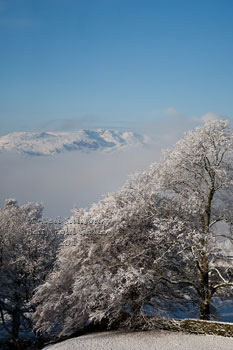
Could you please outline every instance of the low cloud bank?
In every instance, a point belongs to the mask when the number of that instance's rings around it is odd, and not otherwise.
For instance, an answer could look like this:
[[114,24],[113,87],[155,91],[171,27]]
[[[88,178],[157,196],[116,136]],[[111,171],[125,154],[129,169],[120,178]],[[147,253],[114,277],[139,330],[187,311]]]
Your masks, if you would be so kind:
[[150,164],[160,159],[162,149],[170,147],[183,136],[184,132],[193,128],[202,122],[173,113],[154,122],[138,123],[134,130],[139,133],[149,135],[152,144],[138,148],[133,148],[117,152],[107,153],[100,153],[96,152],[88,153],[84,153],[77,151],[45,157],[25,157],[15,154],[4,153],[0,154],[1,177],[0,186],[0,204],[1,208],[6,198],[15,198],[22,204],[29,201],[34,202],[42,202],[45,208],[44,215],[53,218],[60,216],[64,218],[71,215],[71,210],[74,206],[83,207],[87,207],[99,200],[108,192],[114,191],[118,190],[125,181],[130,173],[146,170]]
[[47,157],[26,157],[16,154],[0,154],[1,177],[0,188],[0,206],[2,206],[6,198],[15,198],[21,203],[25,203],[29,201],[36,202],[34,201],[42,202],[45,208],[44,215],[54,218],[60,215],[61,217],[70,216],[71,210],[75,205],[79,207],[86,207],[102,198],[102,196],[108,192],[117,190],[124,182],[129,174],[144,170],[153,162],[159,159],[160,151],[152,147],[147,147],[106,154],[100,153],[87,153],[73,152]]

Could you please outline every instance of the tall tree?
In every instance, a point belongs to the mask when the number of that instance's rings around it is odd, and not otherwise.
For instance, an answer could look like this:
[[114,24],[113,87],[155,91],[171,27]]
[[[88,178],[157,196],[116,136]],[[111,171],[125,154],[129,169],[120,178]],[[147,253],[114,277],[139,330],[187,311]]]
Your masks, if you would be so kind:
[[[148,177],[146,173],[136,175],[127,182],[119,192],[109,194],[102,200],[91,207],[89,211],[83,210],[76,210],[73,217],[66,223],[64,230],[66,235],[65,246],[61,249],[56,266],[46,283],[39,287],[33,299],[38,305],[35,315],[37,329],[45,332],[52,328],[56,325],[60,335],[70,334],[90,322],[98,323],[104,320],[109,325],[118,323],[123,315],[128,315],[127,324],[132,325],[136,316],[144,312],[145,306],[149,304],[156,308],[158,314],[165,306],[159,302],[166,297],[164,281],[161,277],[161,267],[163,267],[164,257],[170,251],[183,227],[181,222],[170,218],[162,217],[157,208],[159,197],[155,196]],[[171,288],[168,293],[171,295]]]
[[200,300],[200,319],[210,319],[210,300],[217,292],[233,285],[231,276],[232,270],[231,263],[227,262],[227,252],[223,249],[219,237],[222,237],[231,244],[232,240],[231,230],[233,207],[233,137],[232,132],[227,121],[217,120],[208,123],[194,131],[189,131],[182,140],[177,143],[172,151],[167,151],[162,162],[158,165],[151,165],[150,175],[154,180],[155,186],[170,203],[170,216],[173,212],[185,223],[187,230],[186,235],[179,241],[180,249],[183,255],[183,264],[177,268],[177,272],[170,281],[177,284],[185,280],[192,290],[194,288]]
[[42,283],[49,271],[51,271],[55,258],[59,242],[57,238],[56,232],[54,224],[42,220],[42,205],[29,203],[25,205],[20,206],[15,199],[5,200],[5,205],[0,211],[0,311],[0,325],[8,334],[11,340],[17,346],[19,338],[19,332],[26,330],[32,331],[32,321],[31,314],[33,310],[28,303],[36,286]]

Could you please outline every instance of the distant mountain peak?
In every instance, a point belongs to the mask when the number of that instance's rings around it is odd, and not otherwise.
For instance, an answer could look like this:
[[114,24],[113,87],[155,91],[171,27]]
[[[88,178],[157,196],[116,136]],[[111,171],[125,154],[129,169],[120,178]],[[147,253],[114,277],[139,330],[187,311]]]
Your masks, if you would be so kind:
[[137,134],[131,131],[125,131],[121,132],[116,130],[102,129],[91,130],[86,129],[74,132],[14,132],[4,136],[0,137],[0,152],[15,152],[23,154],[38,156],[48,155],[52,155],[69,151],[110,151],[123,149],[134,146],[139,146],[148,143],[146,136]]

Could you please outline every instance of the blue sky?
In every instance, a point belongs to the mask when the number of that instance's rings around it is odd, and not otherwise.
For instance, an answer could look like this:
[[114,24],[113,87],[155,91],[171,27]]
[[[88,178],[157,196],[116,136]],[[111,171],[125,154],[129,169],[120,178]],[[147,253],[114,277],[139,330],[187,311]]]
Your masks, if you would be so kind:
[[157,122],[168,115],[181,116],[185,118],[200,118],[208,112],[233,117],[233,2],[229,0],[192,0],[188,1],[173,0],[53,0],[0,0],[0,135],[14,131],[45,130],[53,129],[70,130],[75,128],[116,127],[132,128],[143,122]]

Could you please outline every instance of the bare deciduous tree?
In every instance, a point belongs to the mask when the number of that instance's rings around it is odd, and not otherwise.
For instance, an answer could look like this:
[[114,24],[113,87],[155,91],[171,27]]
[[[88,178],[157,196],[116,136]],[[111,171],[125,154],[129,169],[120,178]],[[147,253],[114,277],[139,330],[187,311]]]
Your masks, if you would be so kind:
[[122,315],[129,315],[127,322],[133,321],[134,316],[144,312],[144,306],[150,304],[158,310],[162,307],[159,303],[164,296],[166,286],[161,278],[161,266],[163,266],[164,256],[171,250],[183,228],[182,223],[172,218],[162,218],[157,209],[157,203],[158,199],[153,193],[148,176],[144,173],[137,175],[127,182],[119,192],[110,194],[97,204],[93,205],[89,211],[83,210],[76,210],[73,217],[66,224],[64,228],[66,235],[65,245],[58,256],[56,267],[45,284],[39,287],[33,299],[38,305],[35,315],[37,329],[46,332],[57,324],[60,336],[72,333],[90,322],[98,323],[104,320],[110,325],[115,324],[121,319]]
[[192,132],[186,133],[185,137],[177,143],[172,151],[167,151],[162,162],[158,165],[151,166],[150,174],[154,181],[155,186],[170,203],[170,215],[175,213],[186,226],[186,233],[179,242],[181,253],[183,257],[183,263],[177,270],[170,281],[177,284],[185,280],[192,290],[194,288],[200,300],[200,319],[210,319],[210,300],[221,289],[233,286],[231,275],[232,267],[228,259],[227,252],[221,243],[219,237],[223,237],[230,245],[232,240],[231,230],[233,207],[233,139],[232,132],[227,121],[217,120],[208,123]]

